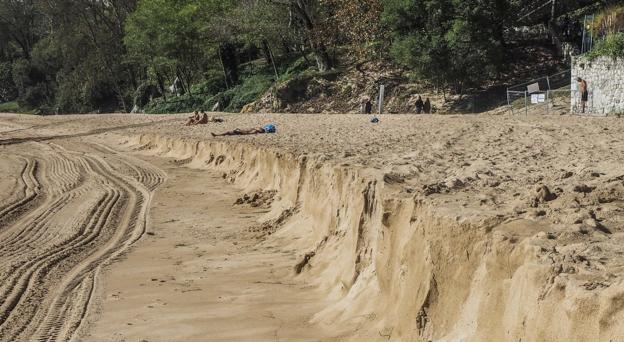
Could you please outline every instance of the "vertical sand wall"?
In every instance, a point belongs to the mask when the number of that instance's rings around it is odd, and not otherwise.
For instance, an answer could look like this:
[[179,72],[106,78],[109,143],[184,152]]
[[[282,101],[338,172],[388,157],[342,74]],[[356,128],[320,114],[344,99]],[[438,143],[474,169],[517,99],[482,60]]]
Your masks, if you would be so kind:
[[279,195],[267,220],[279,216],[282,211],[297,207],[297,212],[271,238],[300,251],[299,259],[293,261],[293,274],[315,284],[332,299],[332,304],[313,318],[316,324],[344,330],[349,339],[355,341],[607,341],[624,340],[624,315],[621,304],[624,300],[623,286],[613,286],[601,292],[585,291],[568,277],[573,270],[559,251],[546,249],[546,233],[520,238],[512,233],[517,222],[502,223],[495,219],[458,219],[452,211],[434,207],[423,198],[400,198],[385,189],[382,176],[377,171],[342,167],[329,164],[321,157],[309,156],[298,157],[262,148],[235,143],[190,141],[144,134],[130,141],[134,146],[151,153],[188,161],[188,166],[222,171],[225,177],[247,191],[276,190]]
[[[572,60],[572,80],[573,88],[576,83],[576,78],[579,77],[587,81],[590,96],[589,103],[591,114],[598,115],[606,115],[620,113],[624,113],[624,58],[615,59],[610,57],[600,57],[594,60],[589,60],[584,57],[577,57]],[[580,99],[580,94],[572,93],[572,110],[574,110],[574,106]]]

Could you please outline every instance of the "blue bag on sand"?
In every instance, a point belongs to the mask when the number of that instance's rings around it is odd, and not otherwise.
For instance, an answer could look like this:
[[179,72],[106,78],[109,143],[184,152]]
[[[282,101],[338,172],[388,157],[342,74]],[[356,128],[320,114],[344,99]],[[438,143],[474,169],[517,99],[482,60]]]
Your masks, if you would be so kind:
[[276,126],[272,124],[267,124],[269,125],[264,126],[264,129],[266,133],[276,133]]
[[371,121],[371,123],[378,123],[381,121],[376,117],[374,117]]

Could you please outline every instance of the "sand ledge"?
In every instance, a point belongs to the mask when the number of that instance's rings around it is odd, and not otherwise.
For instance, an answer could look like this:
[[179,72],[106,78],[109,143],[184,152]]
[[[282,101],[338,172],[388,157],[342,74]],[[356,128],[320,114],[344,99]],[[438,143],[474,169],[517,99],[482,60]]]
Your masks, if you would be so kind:
[[[317,315],[315,320],[318,324],[356,330],[352,339],[378,338],[381,334],[395,340],[550,340],[557,341],[606,340],[622,338],[624,327],[616,323],[622,315],[618,302],[624,288],[619,280],[607,286],[585,274],[578,274],[577,261],[553,247],[545,228],[525,220],[506,221],[495,216],[462,216],[427,200],[419,194],[407,198],[384,184],[384,172],[331,165],[321,156],[300,156],[246,144],[173,138],[151,134],[142,134],[128,139],[129,144],[145,152],[173,158],[190,167],[216,169],[248,192],[259,190],[277,190],[278,198],[266,220],[277,218],[285,210],[298,207],[299,211],[284,224],[272,238],[297,234],[301,260],[307,259],[299,276],[311,278],[337,301]],[[534,233],[518,237],[517,231]]]

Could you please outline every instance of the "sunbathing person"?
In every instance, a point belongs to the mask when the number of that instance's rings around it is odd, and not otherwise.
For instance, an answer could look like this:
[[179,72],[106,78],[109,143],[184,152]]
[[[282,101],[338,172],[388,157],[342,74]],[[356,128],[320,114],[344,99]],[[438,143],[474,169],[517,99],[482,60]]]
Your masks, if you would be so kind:
[[199,125],[201,125],[211,123],[219,123],[224,122],[224,119],[217,117],[209,117],[208,114],[202,111],[202,114],[197,114],[191,117],[189,117],[189,120],[186,124],[186,126]]
[[219,117],[212,116],[208,117],[206,113],[203,110],[202,112],[205,118],[206,122],[216,123],[220,123],[224,122],[224,119]]
[[205,113],[203,113],[203,114],[199,120],[194,123],[194,125],[207,124],[209,121],[208,115]]
[[267,126],[249,129],[237,129],[223,133],[219,134],[211,133],[213,137],[222,136],[246,135],[260,134],[271,133],[276,133],[276,126],[272,124],[268,124]]
[[195,111],[193,115],[189,117],[187,122],[185,125],[187,126],[194,125],[201,120],[200,115],[198,111]]

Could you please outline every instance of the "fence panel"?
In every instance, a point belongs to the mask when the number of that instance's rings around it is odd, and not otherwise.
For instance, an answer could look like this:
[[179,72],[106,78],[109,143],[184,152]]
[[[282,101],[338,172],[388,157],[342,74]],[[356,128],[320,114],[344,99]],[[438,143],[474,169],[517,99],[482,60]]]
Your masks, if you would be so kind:
[[507,93],[508,104],[510,109],[514,115],[522,114],[527,115],[531,114],[538,115],[547,115],[557,113],[561,114],[564,111],[569,111],[571,105],[572,105],[570,97],[571,87],[571,71],[566,70],[557,74],[546,76],[508,88]]
[[513,115],[526,115],[527,105],[526,101],[527,101],[527,91],[507,91],[507,98],[509,107]]

